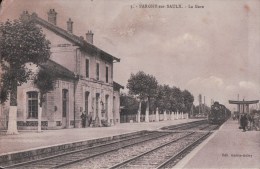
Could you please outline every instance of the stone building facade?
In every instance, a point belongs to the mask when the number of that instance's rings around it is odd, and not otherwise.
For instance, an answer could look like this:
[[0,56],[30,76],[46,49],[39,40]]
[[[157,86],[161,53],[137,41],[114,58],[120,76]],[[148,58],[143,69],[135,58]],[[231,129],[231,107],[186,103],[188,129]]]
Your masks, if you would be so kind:
[[[120,89],[124,87],[113,81],[113,63],[120,62],[120,59],[113,56],[93,45],[93,34],[91,30],[86,33],[86,38],[80,37],[73,34],[73,22],[69,17],[67,24],[67,30],[63,29],[57,26],[57,13],[54,9],[50,9],[48,13],[48,19],[47,21],[39,17],[36,13],[30,14],[26,11],[21,15],[21,19],[26,19],[34,22],[41,27],[46,37],[51,43],[51,56],[49,61],[41,65],[40,68],[47,69],[52,67],[59,76],[55,83],[55,89],[45,95],[46,100],[43,104],[42,115],[42,128],[45,129],[77,128],[82,126],[81,114],[85,111],[88,117],[92,119],[92,125],[101,126],[105,123],[109,126],[114,125],[120,122],[119,107],[120,109]],[[18,107],[17,119],[18,129],[30,129],[37,128],[38,123],[39,97],[38,89],[29,81],[18,88]],[[8,110],[8,106],[0,109],[3,116]]]

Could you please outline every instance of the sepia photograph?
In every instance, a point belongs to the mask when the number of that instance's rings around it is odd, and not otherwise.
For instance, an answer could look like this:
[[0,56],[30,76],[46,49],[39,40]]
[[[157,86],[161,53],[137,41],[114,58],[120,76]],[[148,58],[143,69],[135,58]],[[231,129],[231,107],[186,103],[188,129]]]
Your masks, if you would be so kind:
[[221,168],[248,169],[260,169],[260,16],[260,0],[116,0],[1,0],[0,5],[0,168],[34,169],[43,168],[92,169],[117,169],[121,168],[132,169],[217,169]]

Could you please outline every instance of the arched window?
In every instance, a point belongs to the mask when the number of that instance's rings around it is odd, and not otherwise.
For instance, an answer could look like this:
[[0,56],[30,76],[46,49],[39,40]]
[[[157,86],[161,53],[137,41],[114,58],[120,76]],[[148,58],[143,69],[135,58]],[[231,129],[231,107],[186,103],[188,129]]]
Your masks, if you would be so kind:
[[30,91],[32,92],[27,92],[27,96],[28,110],[27,108],[28,112],[28,118],[36,118],[37,120],[38,116],[38,92],[34,91]]

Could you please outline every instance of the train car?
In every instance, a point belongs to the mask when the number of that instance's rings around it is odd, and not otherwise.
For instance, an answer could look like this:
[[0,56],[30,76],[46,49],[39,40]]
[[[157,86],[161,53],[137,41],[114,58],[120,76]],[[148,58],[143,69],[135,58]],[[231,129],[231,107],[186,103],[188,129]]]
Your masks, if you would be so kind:
[[230,119],[231,114],[230,110],[225,107],[224,105],[220,104],[218,103],[220,102],[214,102],[214,103],[211,107],[211,108],[210,112],[208,116],[208,120],[210,124],[221,124],[225,122],[229,117]]

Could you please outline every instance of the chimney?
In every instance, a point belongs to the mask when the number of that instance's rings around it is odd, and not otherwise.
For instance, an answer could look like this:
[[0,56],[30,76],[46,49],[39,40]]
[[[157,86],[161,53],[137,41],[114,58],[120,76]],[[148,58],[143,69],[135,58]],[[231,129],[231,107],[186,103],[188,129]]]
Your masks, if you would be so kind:
[[70,17],[69,20],[67,22],[67,31],[71,33],[73,33],[73,22]]
[[29,21],[30,20],[30,16],[28,12],[29,11],[23,11],[23,13],[21,15],[21,20],[24,21]]
[[57,17],[57,11],[56,13],[55,9],[50,9],[48,13],[48,22],[53,23],[51,24],[56,25],[57,20],[56,15]]
[[91,44],[93,44],[93,35],[94,35],[91,30],[87,32],[86,35],[86,41]]

